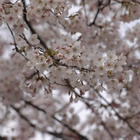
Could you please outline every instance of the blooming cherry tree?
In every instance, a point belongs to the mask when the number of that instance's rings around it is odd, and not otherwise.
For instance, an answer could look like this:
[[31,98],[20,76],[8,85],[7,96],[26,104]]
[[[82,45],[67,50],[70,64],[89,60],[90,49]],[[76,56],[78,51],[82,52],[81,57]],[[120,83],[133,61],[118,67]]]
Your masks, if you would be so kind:
[[0,60],[0,133],[0,139],[9,139],[22,140],[35,139],[37,133],[44,135],[47,140],[57,138],[69,140],[139,140],[140,138],[140,56],[140,39],[139,35],[140,31],[139,25],[140,11],[140,0],[1,0],[0,3]]

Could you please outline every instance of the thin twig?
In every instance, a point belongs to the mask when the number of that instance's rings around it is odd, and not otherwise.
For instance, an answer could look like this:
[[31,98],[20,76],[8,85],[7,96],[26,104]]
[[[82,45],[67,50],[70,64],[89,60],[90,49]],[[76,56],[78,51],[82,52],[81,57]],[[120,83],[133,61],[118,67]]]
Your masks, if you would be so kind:
[[26,60],[28,60],[20,51],[17,46],[16,40],[15,39],[14,34],[9,25],[8,23],[7,26],[11,34],[13,39],[16,52],[23,56]]

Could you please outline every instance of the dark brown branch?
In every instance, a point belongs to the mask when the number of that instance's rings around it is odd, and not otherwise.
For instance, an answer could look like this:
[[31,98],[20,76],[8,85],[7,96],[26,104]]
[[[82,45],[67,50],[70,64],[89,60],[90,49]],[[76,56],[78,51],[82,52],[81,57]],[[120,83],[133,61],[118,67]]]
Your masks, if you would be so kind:
[[89,140],[87,138],[79,133],[75,130],[73,129],[68,125],[64,123],[58,119],[54,116],[53,115],[53,119],[57,121],[67,128],[71,131],[75,133],[80,139],[81,140]]
[[132,115],[125,118],[127,120],[131,119],[139,115],[140,115],[140,111]]
[[0,140],[8,140],[8,138],[6,137],[0,136]]
[[[38,130],[37,126],[36,126],[29,121],[26,117],[26,115],[25,117],[22,113],[21,115],[20,109],[17,108],[13,106],[11,106],[12,108],[13,109],[18,113],[20,117],[28,123],[33,129],[37,129]],[[39,128],[39,132],[40,131],[43,133],[47,133],[53,136],[58,138],[69,137],[69,136],[62,133],[52,132],[47,130],[43,131],[42,132]],[[43,111],[42,108],[41,111]],[[37,108],[39,109],[38,106]],[[29,102],[28,101],[28,103],[29,103]],[[34,105],[33,104],[33,106],[34,106]],[[74,138],[75,138],[75,137],[74,136]],[[0,138],[0,140],[1,140],[1,139]]]
[[30,122],[20,111],[21,110],[13,106],[11,106],[13,110],[15,110],[23,120],[24,120],[33,128],[35,128],[35,125]]
[[[53,115],[52,118],[61,124],[65,127],[67,128],[75,134],[81,139],[79,140],[87,140],[89,139],[79,133],[68,125],[64,123]],[[26,101],[25,102],[25,103],[40,111],[44,113],[44,114],[48,114],[47,113],[44,109],[42,109],[35,105],[30,102]]]
[[101,123],[106,131],[107,131],[111,138],[113,140],[114,138],[113,134],[111,132],[104,122],[102,121]]
[[100,26],[96,25],[96,23],[95,23],[98,16],[101,10],[103,10],[106,6],[110,5],[111,1],[112,0],[108,0],[105,4],[104,2],[103,4],[104,0],[98,0],[97,11],[93,20],[88,26],[90,26],[94,25],[101,28]]
[[88,26],[91,26],[95,24],[97,18],[100,11],[100,9],[98,8],[96,13],[94,19]]
[[135,132],[136,134],[140,135],[140,131],[139,133],[128,121],[128,119],[122,117],[115,109],[102,95],[96,90],[95,90],[98,96],[106,102],[108,106],[110,106],[115,113],[118,118],[127,124],[129,128]]
[[102,6],[102,1],[98,0],[98,6],[97,4],[98,8],[97,6],[97,11],[93,20],[88,26],[96,25],[95,24],[95,23],[101,9],[100,8],[101,4]]
[[[23,18],[25,22],[29,28],[30,30],[33,34],[37,34],[35,30],[33,28],[29,21],[27,19],[26,13],[27,15],[27,13],[25,0],[22,0],[23,6],[24,7],[23,12]],[[39,41],[40,39],[40,44],[46,49],[48,50],[49,49],[46,45],[44,41],[43,41],[39,35],[38,36]]]

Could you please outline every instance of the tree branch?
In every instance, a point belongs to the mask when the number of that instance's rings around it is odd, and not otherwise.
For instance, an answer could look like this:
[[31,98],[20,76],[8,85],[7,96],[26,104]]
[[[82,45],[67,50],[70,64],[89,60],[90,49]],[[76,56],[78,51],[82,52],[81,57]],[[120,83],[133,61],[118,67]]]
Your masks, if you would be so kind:
[[[37,34],[35,30],[33,28],[30,23],[27,19],[27,14],[26,16],[27,13],[25,0],[22,0],[23,6],[24,7],[23,12],[23,18],[25,22],[29,28],[30,30],[33,34]],[[49,50],[49,49],[46,45],[44,41],[43,41],[39,35],[38,36],[39,41],[40,39],[40,43],[45,49]]]
[[115,113],[117,117],[128,125],[130,129],[134,131],[136,134],[140,135],[140,132],[139,132],[129,123],[127,118],[123,118],[115,109],[102,95],[96,90],[95,90],[97,94],[98,96],[99,94],[99,98],[100,97],[106,102],[108,106],[110,106]]
[[[68,125],[64,123],[53,115],[52,118],[61,124],[65,127],[67,128],[75,134],[81,139],[79,140],[88,140],[88,138],[86,138],[86,137],[82,135],[78,132],[72,128]],[[30,102],[26,101],[25,102],[25,103],[40,111],[44,113],[44,114],[48,114],[47,113],[44,109],[42,109],[35,105]]]

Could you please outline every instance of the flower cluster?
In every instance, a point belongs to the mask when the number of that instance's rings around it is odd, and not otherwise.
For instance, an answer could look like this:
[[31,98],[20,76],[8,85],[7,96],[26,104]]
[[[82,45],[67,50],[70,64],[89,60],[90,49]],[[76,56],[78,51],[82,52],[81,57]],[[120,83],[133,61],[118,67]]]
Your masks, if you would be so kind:
[[[140,123],[139,119],[140,115],[139,97],[140,91],[140,58],[139,56],[140,52],[139,21],[133,22],[140,17],[140,5],[139,0],[85,0],[7,0],[1,0],[0,3],[0,84],[0,121],[1,125],[0,138],[4,133],[5,128],[11,129],[12,133],[11,139],[25,139],[33,138],[38,130],[42,133],[63,139],[70,140],[117,139],[139,139],[140,131]],[[130,27],[126,27],[123,36],[122,31],[126,23],[132,21],[134,26],[128,23]],[[11,123],[15,122],[14,126]]]
[[[16,54],[12,59],[12,61],[10,60],[6,60],[1,58],[0,63],[1,63],[0,68],[0,74],[1,72],[0,81],[1,81],[0,88],[0,95],[1,99],[4,104],[9,105],[19,101],[23,98],[23,94],[20,89],[19,87],[19,83],[17,75],[21,72],[23,67],[25,63],[25,61],[21,56]],[[3,72],[4,70],[4,74]]]

